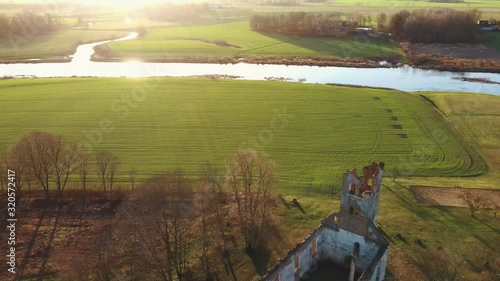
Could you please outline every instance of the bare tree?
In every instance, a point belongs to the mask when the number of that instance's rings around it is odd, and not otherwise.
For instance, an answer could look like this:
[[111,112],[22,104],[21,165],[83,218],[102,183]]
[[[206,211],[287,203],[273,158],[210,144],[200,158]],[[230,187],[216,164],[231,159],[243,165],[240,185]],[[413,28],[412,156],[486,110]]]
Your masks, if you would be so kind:
[[197,188],[196,199],[196,204],[200,214],[201,220],[201,248],[202,246],[201,259],[202,267],[205,274],[205,279],[208,279],[210,275],[210,270],[208,256],[209,246],[211,238],[209,234],[209,226],[208,217],[210,214],[212,205],[212,195],[207,184],[200,183]]
[[494,218],[497,218],[497,214],[500,209],[500,204],[496,202],[492,198],[485,203],[485,207],[489,209],[493,214]]
[[91,157],[87,154],[83,152],[78,153],[79,160],[79,164],[77,169],[78,171],[79,176],[83,191],[86,191],[87,187],[88,177],[91,171],[92,166]]
[[103,190],[107,191],[108,186],[111,191],[112,191],[115,175],[117,171],[119,163],[119,159],[111,153],[107,151],[101,151],[96,153],[95,157],[96,159],[96,164],[99,176]]
[[472,190],[469,190],[461,188],[461,192],[460,196],[464,201],[468,207],[469,209],[469,213],[471,217],[474,217],[476,212],[485,205],[485,201],[482,197],[474,195]]
[[500,209],[500,207],[497,203],[497,205],[491,206],[491,211],[494,215],[495,218],[497,218],[497,214]]
[[393,181],[394,183],[396,179],[401,176],[401,171],[399,167],[395,167],[392,169],[392,173]]
[[137,173],[138,172],[134,169],[130,169],[128,172],[130,184],[131,184],[131,189],[134,190],[137,178],[136,179]]
[[50,194],[49,193],[50,181],[52,177],[54,169],[53,164],[50,158],[50,147],[53,143],[55,137],[51,134],[43,132],[32,132],[19,140],[12,149],[10,154],[14,160],[20,167],[24,165],[28,168],[29,172],[33,177],[43,188],[46,198],[49,198]]
[[248,249],[255,250],[261,244],[263,235],[268,226],[272,205],[269,203],[271,199],[271,191],[277,182],[274,166],[264,157],[253,151],[245,150],[239,150],[232,158],[227,161],[226,184],[232,191],[236,201],[240,229],[243,234]]
[[216,222],[217,229],[221,240],[223,244],[223,251],[226,251],[226,237],[227,233],[226,226],[226,221],[227,213],[223,207],[227,204],[226,195],[223,190],[224,182],[224,177],[221,171],[217,167],[213,165],[208,164],[203,167],[200,180],[200,183],[206,187],[210,191],[211,196],[215,197],[214,207],[214,211]]
[[6,172],[9,167],[8,164],[7,153],[4,149],[0,149],[0,186],[2,191],[7,189],[8,184],[4,177],[3,173],[7,173]]
[[377,17],[377,24],[378,30],[381,30],[385,28],[388,18],[386,14],[384,13],[380,13]]
[[50,142],[48,148],[48,155],[53,167],[55,176],[55,181],[59,200],[61,201],[63,197],[63,193],[66,187],[68,180],[70,176],[78,167],[79,163],[78,164],[79,158],[78,151],[76,145],[72,145],[68,143],[62,136],[55,136],[50,139]]
[[122,235],[133,249],[132,251],[136,257],[132,262],[139,263],[140,267],[145,268],[143,279],[168,281],[175,280],[183,281],[189,279],[189,262],[192,252],[193,240],[193,222],[196,212],[193,203],[192,183],[180,172],[174,172],[169,174],[157,176],[147,182],[135,191],[134,195],[120,208],[118,216],[122,219]]

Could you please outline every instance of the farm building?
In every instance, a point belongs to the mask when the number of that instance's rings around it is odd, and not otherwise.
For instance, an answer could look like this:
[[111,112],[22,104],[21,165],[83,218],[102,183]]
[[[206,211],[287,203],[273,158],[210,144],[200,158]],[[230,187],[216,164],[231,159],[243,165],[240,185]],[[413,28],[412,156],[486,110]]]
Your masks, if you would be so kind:
[[478,26],[479,26],[481,30],[486,31],[496,31],[500,30],[498,26],[496,24],[492,24],[487,20],[479,20],[478,22]]
[[380,196],[380,190],[384,164],[373,163],[363,168],[363,182],[359,179],[355,170],[346,172],[343,176],[341,206],[339,211],[324,219],[318,228],[293,249],[283,258],[262,278],[266,281],[293,281],[306,280],[310,281],[337,280],[380,281],[384,279],[388,252],[388,244],[376,227],[377,218]]

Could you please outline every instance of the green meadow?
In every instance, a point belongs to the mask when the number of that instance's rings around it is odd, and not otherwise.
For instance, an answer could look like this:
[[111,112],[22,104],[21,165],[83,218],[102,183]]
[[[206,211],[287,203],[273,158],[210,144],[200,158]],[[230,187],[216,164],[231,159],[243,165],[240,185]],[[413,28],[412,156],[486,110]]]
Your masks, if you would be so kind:
[[224,160],[239,148],[251,148],[265,153],[275,162],[285,194],[325,194],[338,187],[341,173],[346,169],[365,166],[369,161],[386,161],[388,172],[396,166],[404,176],[442,177],[479,175],[487,171],[486,163],[471,146],[458,137],[455,129],[443,120],[442,116],[421,95],[389,90],[292,83],[177,78],[139,79],[70,79],[0,80],[0,104],[9,105],[0,112],[0,127],[6,131],[0,137],[0,142],[6,149],[30,131],[46,131],[63,135],[87,151],[109,150],[121,158],[123,179],[127,170],[133,168],[145,177],[178,168],[193,176],[197,174],[201,165],[208,162],[224,166]]
[[[256,149],[266,154],[275,164],[281,183],[281,192],[288,202],[297,197],[304,211],[279,204],[278,215],[280,238],[270,244],[269,267],[318,225],[319,221],[339,208],[338,192],[342,171],[355,167],[359,169],[369,161],[384,161],[386,165],[378,224],[391,246],[387,275],[388,280],[415,280],[424,272],[412,263],[417,253],[443,248],[461,256],[467,256],[468,263],[459,269],[465,280],[479,280],[484,260],[494,260],[499,250],[498,221],[489,210],[482,209],[471,219],[466,208],[419,205],[408,187],[412,184],[425,184],[445,187],[455,185],[458,176],[462,176],[461,186],[497,188],[500,168],[497,157],[500,145],[498,109],[500,98],[495,96],[463,93],[410,93],[390,90],[277,82],[175,78],[126,79],[67,78],[63,79],[38,79],[0,80],[0,126],[4,133],[0,135],[1,148],[8,148],[26,133],[39,130],[60,134],[90,151],[108,150],[119,156],[121,161],[119,185],[128,186],[126,171],[134,167],[144,179],[154,174],[180,168],[194,178],[202,165],[208,162],[224,166],[224,160],[240,147]],[[256,269],[248,255],[239,247],[231,247],[230,252],[237,277],[242,280],[258,280]],[[393,181],[390,174],[395,166],[401,170],[402,176]],[[426,246],[425,250],[416,244],[418,239]]]
[[486,45],[499,51],[500,51],[500,33],[498,32],[487,32],[489,33],[484,33],[482,36],[482,40],[484,41]]
[[86,30],[76,30],[66,29],[54,33],[41,35],[34,33],[26,36],[16,35],[8,39],[0,40],[0,61],[12,61],[30,59],[60,59],[65,57],[74,53],[78,44],[102,41],[125,36],[129,32],[112,30],[95,30],[90,31]]
[[[351,38],[347,39],[325,38],[308,38],[278,34],[267,34],[251,31],[248,21],[223,24],[189,27],[175,27],[151,30],[143,39],[124,42],[117,42],[109,44],[113,56],[124,57],[154,58],[170,56],[324,56],[347,57],[364,57],[387,56],[393,54],[396,46],[390,42],[383,40],[363,40]],[[224,41],[231,46],[218,46],[215,41]]]

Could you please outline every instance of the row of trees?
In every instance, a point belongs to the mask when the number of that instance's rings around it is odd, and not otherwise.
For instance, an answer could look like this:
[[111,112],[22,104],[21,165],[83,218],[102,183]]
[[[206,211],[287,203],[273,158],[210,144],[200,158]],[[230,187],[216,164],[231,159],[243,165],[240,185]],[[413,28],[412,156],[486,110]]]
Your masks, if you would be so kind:
[[93,254],[88,263],[78,264],[71,268],[72,273],[84,267],[85,273],[79,279],[87,280],[97,276],[99,280],[121,280],[125,276],[131,280],[163,280],[167,281],[200,280],[216,280],[216,276],[223,270],[222,265],[229,262],[229,250],[240,237],[244,240],[246,250],[253,251],[265,247],[267,234],[276,226],[273,219],[276,205],[271,193],[277,182],[274,167],[266,158],[252,151],[240,150],[227,160],[226,169],[221,169],[212,165],[204,165],[198,179],[188,178],[182,171],[175,171],[155,176],[133,191],[118,209],[112,223],[103,230],[102,237],[97,240]]
[[443,3],[463,3],[466,1],[464,0],[429,0],[430,2]]
[[273,32],[304,36],[331,36],[343,31],[349,31],[361,24],[361,21],[365,22],[372,20],[363,17],[359,18],[355,17],[351,17],[346,19],[342,19],[337,15],[333,15],[312,14],[304,12],[293,12],[288,14],[272,15],[255,15],[250,18],[250,28],[255,31],[268,32]]
[[407,40],[411,42],[428,43],[476,43],[479,39],[480,31],[477,25],[477,21],[481,18],[481,14],[477,10],[463,11],[458,11],[450,9],[430,9],[428,10],[417,10],[410,12],[406,10],[402,10],[391,16],[387,30],[395,38],[399,40]]
[[[62,199],[65,190],[71,179],[78,178],[83,190],[86,190],[88,183],[90,174],[97,174],[101,185],[104,191],[113,189],[113,186],[120,162],[116,156],[107,151],[101,151],[91,155],[81,152],[76,145],[69,142],[61,136],[43,132],[32,132],[19,140],[10,150],[0,153],[0,167],[4,170],[10,169],[16,171],[16,188],[20,193],[25,185],[31,186],[33,184],[40,186],[43,190],[46,198],[50,198],[50,191],[55,188],[58,198]],[[5,189],[6,183],[2,177],[0,177],[0,185]]]
[[0,14],[0,39],[10,38],[8,36],[21,36],[34,33],[41,34],[45,34],[60,29],[61,24],[58,18],[51,14],[47,13],[42,15],[27,11],[25,11],[10,17],[4,14]]
[[299,6],[301,2],[301,0],[265,0],[260,3],[260,5],[269,6]]
[[[199,280],[200,268],[204,274],[203,279],[208,280],[215,275],[215,268],[221,265],[221,256],[228,258],[229,240],[242,236],[247,250],[255,251],[266,247],[266,235],[274,225],[273,214],[276,206],[272,191],[277,184],[275,168],[265,157],[253,151],[240,150],[227,160],[225,169],[205,164],[198,179],[188,178],[181,170],[155,176],[130,193],[123,200],[114,219],[103,230],[98,243],[91,244],[99,248],[92,250],[95,264],[88,263],[75,265],[81,268],[89,265],[82,280],[96,277],[100,280],[109,280],[117,277],[119,271],[124,269],[137,278],[151,280]],[[15,170],[17,191],[21,191],[24,186],[33,184],[42,188],[47,199],[54,190],[61,202],[69,182],[80,183],[82,189],[86,190],[89,175],[97,174],[103,190],[112,190],[120,162],[117,157],[106,151],[89,154],[82,153],[77,146],[60,136],[44,132],[32,132],[21,138],[14,146],[0,154],[0,170]],[[4,189],[7,184],[4,177],[0,177],[0,183]],[[199,261],[192,257],[201,254]],[[83,201],[83,207],[88,205]]]

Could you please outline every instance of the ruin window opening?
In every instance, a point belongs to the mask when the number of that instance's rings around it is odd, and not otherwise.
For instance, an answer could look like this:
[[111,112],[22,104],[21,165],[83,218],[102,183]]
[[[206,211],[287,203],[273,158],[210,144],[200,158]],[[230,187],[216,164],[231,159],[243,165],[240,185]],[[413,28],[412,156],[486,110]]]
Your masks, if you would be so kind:
[[354,210],[354,209],[351,205],[349,208],[349,212],[352,214]]
[[353,251],[355,256],[359,256],[360,248],[360,244],[357,242],[354,243],[354,247]]

